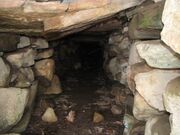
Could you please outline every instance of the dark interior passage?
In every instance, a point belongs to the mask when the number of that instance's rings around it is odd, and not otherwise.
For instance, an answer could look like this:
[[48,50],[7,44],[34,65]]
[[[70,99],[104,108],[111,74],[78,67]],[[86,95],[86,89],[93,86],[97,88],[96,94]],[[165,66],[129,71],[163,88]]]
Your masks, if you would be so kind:
[[90,43],[81,43],[79,47],[77,52],[82,64],[82,69],[85,70],[91,71],[95,70],[102,69],[103,63],[103,45],[99,45],[101,44],[97,42],[92,42]]
[[[72,41],[72,40],[68,38],[66,39],[65,39],[63,43],[59,44],[55,49],[55,56],[54,56],[56,64],[56,73],[63,79],[70,75],[74,75],[76,74],[77,76],[81,74],[81,75],[90,73],[94,74],[93,73],[103,72],[104,54],[104,49],[105,45],[104,41],[102,44],[101,40],[97,41],[93,41],[89,40],[87,41],[82,40]],[[80,38],[82,37],[77,37]]]
[[[122,135],[123,129],[122,122],[123,114],[123,106],[119,106],[120,110],[117,111],[122,111],[120,115],[114,115],[111,110],[112,106],[117,105],[111,92],[111,85],[108,80],[105,73],[103,68],[104,60],[104,49],[107,42],[97,41],[85,41],[79,40],[72,42],[72,40],[67,38],[62,42],[58,44],[55,48],[55,53],[54,58],[56,65],[56,73],[60,78],[63,91],[60,95],[52,96],[42,96],[38,97],[37,104],[36,108],[33,114],[31,122],[25,134],[28,135],[43,135],[41,134],[50,135]],[[58,122],[49,124],[50,123],[45,123],[40,119],[47,106],[51,106],[55,111],[58,118]],[[99,122],[95,123],[93,119],[96,112],[103,116],[103,119]],[[68,121],[67,116],[71,113],[69,112],[73,112],[72,116],[73,122]]]

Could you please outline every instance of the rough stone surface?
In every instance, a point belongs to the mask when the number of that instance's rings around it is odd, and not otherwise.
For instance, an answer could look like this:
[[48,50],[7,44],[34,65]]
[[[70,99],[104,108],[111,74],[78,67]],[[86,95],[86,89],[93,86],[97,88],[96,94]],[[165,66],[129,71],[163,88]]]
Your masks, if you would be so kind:
[[140,121],[136,122],[133,126],[132,131],[131,129],[130,135],[144,135],[145,127],[145,123],[143,121]]
[[131,91],[133,91],[133,94],[136,90],[136,87],[134,79],[137,74],[150,71],[151,70],[152,70],[147,64],[143,63],[139,63],[132,65],[128,67],[127,74],[127,79],[128,85]]
[[0,132],[3,132],[8,130],[13,127],[13,126],[19,122],[23,115],[25,107],[27,103],[28,99],[28,91],[27,89],[13,88],[0,88],[0,93],[1,91],[0,98]]
[[11,133],[7,134],[0,134],[3,135],[21,135],[19,134],[14,133]]
[[120,34],[122,33],[117,32],[112,34],[111,34],[109,38],[109,42],[108,40],[109,44],[113,44],[118,45],[120,42],[121,44],[121,42],[123,38],[124,37]]
[[43,78],[49,81],[51,81],[53,78],[55,69],[55,65],[54,60],[50,59],[47,59],[43,60],[36,62],[35,67],[35,72],[36,76]]
[[146,124],[145,131],[145,135],[170,135],[170,129],[171,131],[170,126],[169,119],[169,115],[163,115],[159,116],[156,116],[149,118]]
[[12,51],[16,50],[17,46],[18,42],[19,44],[20,38],[18,35],[8,34],[0,34],[0,51],[5,52]]
[[9,81],[10,77],[10,68],[4,61],[0,56],[0,70],[1,68],[0,77],[0,86],[2,87],[7,85]]
[[47,50],[43,50],[37,53],[37,55],[35,59],[38,60],[48,58],[52,56],[53,56],[54,50],[52,49],[45,49]]
[[144,41],[138,42],[136,46],[139,54],[143,59],[145,59],[149,66],[157,68],[169,69],[172,68],[180,68],[180,55],[176,54],[162,43],[160,40],[153,40],[149,41]]
[[4,9],[8,8],[6,9],[16,8],[20,7],[24,4],[25,0],[15,0],[17,1],[11,0],[1,0],[0,3],[0,9],[6,8]]
[[[123,105],[121,104],[124,103],[126,99],[126,93],[125,92],[126,90],[118,86],[112,86],[111,93],[115,98],[115,101],[117,105]],[[116,107],[119,108],[118,106]]]
[[[45,20],[44,25],[44,29],[46,33],[53,31],[59,31],[63,30],[63,31],[70,26],[75,26],[76,28],[81,26],[81,28],[82,30],[84,25],[85,26],[94,22],[100,19],[101,19],[114,15],[114,13],[116,13],[125,9],[141,4],[144,0],[127,0],[125,3],[124,0],[114,0],[112,1],[106,5],[105,5],[100,8],[92,8],[88,10],[81,10],[72,14],[66,14],[65,16],[61,16],[55,17],[48,19]],[[103,1],[98,1],[104,3],[104,1],[102,0]],[[67,33],[63,33],[64,35]],[[80,31],[80,30],[81,29],[77,30]]]
[[25,110],[24,114],[21,119],[10,131],[10,132],[21,133],[25,131],[29,123],[31,117],[31,113],[32,113],[35,102],[35,99],[37,91],[37,85],[38,85],[37,81],[34,81],[31,87],[30,86],[29,94],[29,98],[25,109],[26,111]]
[[[58,39],[57,38],[76,32],[83,30],[100,20],[112,16],[117,13],[121,11],[140,4],[145,0],[127,0],[125,3],[124,0],[112,0],[114,1],[106,0],[97,0],[93,1],[85,0],[77,0],[69,5],[69,2],[63,3],[58,2],[60,1],[38,2],[29,0],[29,1],[22,0],[18,0],[15,2],[12,0],[2,0],[1,5],[1,10],[0,19],[2,20],[0,24],[0,32],[14,32],[29,35],[44,36]],[[63,34],[59,34],[59,32],[63,32]],[[23,8],[21,7],[23,4]]]
[[43,121],[46,122],[50,123],[57,122],[58,119],[53,109],[54,108],[49,108],[51,107],[47,108],[47,109],[43,115],[42,118]]
[[75,119],[75,115],[76,115],[75,111],[73,111],[71,110],[66,117],[66,120],[69,122],[73,123]]
[[55,74],[52,80],[51,85],[49,88],[48,87],[44,94],[59,94],[63,92],[62,87],[61,89],[61,84],[58,76],[56,75]]
[[119,51],[124,49],[128,49],[131,43],[128,37],[125,37],[123,36],[119,33],[115,33],[111,35],[110,34],[109,43],[110,44],[112,44],[116,46],[118,52]]
[[109,44],[107,48],[105,50],[105,61],[107,61],[108,63],[109,59],[116,57],[120,57],[118,58],[121,59],[121,63],[123,59],[125,61],[128,59],[129,55],[129,50],[131,43],[131,42],[128,37],[120,35],[122,34],[118,32],[119,33],[114,33],[110,36],[109,40]]
[[17,71],[16,69],[12,75],[11,82],[12,86],[18,87],[21,88],[29,87],[32,83],[34,80],[34,74],[31,68],[32,67],[27,68],[21,68]]
[[148,104],[157,109],[161,111],[165,110],[163,102],[163,98],[162,97],[164,92],[165,92],[168,82],[177,77],[180,76],[180,72],[177,70],[163,70],[155,69],[153,70],[148,72],[142,73],[137,74],[135,77],[136,88],[140,95],[145,99]]
[[152,1],[157,2],[163,1],[165,0],[154,0]]
[[131,115],[127,113],[124,115],[123,122],[124,126],[124,130],[123,135],[131,135],[131,130],[132,132],[133,127],[137,122],[137,120]]
[[45,49],[49,47],[49,45],[46,39],[41,38],[37,38],[35,39],[31,39],[32,41],[32,43],[31,43],[34,48],[41,49]]
[[160,32],[163,26],[161,20],[162,12],[163,8],[163,4],[161,1],[160,3],[152,4],[142,7],[138,12],[138,14],[134,16],[129,26],[129,35],[131,39],[159,39],[160,37]]
[[99,123],[103,121],[104,119],[103,115],[99,114],[101,113],[95,112],[93,118],[93,122],[95,123]]
[[163,1],[165,0],[154,0],[152,1],[157,2]]
[[23,48],[28,46],[32,43],[30,43],[30,38],[28,37],[22,36],[21,38],[20,36],[20,41],[17,45],[17,48]]
[[116,58],[111,59],[108,66],[109,69],[111,74],[112,74],[114,80],[117,80],[121,82],[121,83],[126,85],[127,83],[127,69],[126,71],[128,64],[128,62],[127,61],[122,59],[118,59],[118,57],[114,57]]
[[160,112],[156,109],[155,109],[148,104],[138,92],[137,91],[134,97],[134,100],[133,113],[136,119],[146,121],[151,117],[153,116],[162,114],[162,112]]
[[164,102],[166,110],[171,113],[170,119],[171,125],[171,134],[169,135],[179,135],[180,133],[179,124],[180,126],[180,116],[179,118],[180,110],[180,105],[179,107],[180,99],[180,77],[177,78],[169,82],[167,86],[166,91],[163,96],[164,98]]
[[122,107],[116,105],[112,105],[111,110],[111,111],[114,115],[118,115],[122,114],[123,110],[122,111]]
[[0,56],[3,56],[4,53],[2,52],[0,52]]
[[161,39],[176,52],[180,54],[180,30],[179,32],[180,26],[180,4],[179,0],[166,0],[163,13],[162,20],[164,24],[163,31],[162,29],[161,35]]
[[130,48],[129,57],[128,64],[131,65],[142,62],[144,60],[139,56],[136,46],[138,43],[139,42],[136,42],[132,44]]
[[27,49],[24,49],[14,52],[6,54],[6,56],[5,56],[8,62],[9,62],[14,66],[17,68],[24,67],[28,67],[34,65],[35,62],[34,61],[36,55],[36,51],[30,48],[25,48]]

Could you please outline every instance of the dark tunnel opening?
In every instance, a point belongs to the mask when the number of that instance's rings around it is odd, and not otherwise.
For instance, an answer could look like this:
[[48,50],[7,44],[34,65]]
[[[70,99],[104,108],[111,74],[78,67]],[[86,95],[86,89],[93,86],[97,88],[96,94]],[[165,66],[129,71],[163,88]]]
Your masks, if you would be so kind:
[[[96,35],[80,35],[76,34],[71,36],[51,42],[50,43],[54,50],[53,60],[55,61],[55,74],[56,78],[59,78],[59,83],[56,79],[55,89],[58,85],[58,91],[60,86],[60,91],[58,95],[54,94],[48,95],[40,95],[37,100],[36,109],[33,117],[27,131],[26,130],[26,135],[33,129],[33,134],[41,135],[41,130],[43,127],[43,131],[49,135],[106,135],[104,134],[110,135],[112,131],[114,135],[122,134],[124,127],[120,124],[113,123],[118,120],[122,120],[124,113],[124,108],[123,104],[116,101],[119,100],[119,95],[116,100],[113,92],[113,88],[116,91],[121,91],[122,85],[118,82],[114,80],[110,79],[105,68],[108,63],[106,59],[108,42],[109,35],[98,36]],[[47,107],[48,106],[53,108],[58,120],[52,124],[44,123],[40,117]],[[124,96],[124,92],[121,92],[120,95]],[[102,129],[101,132],[97,130]],[[41,85],[45,85],[44,83]]]
[[79,36],[75,37],[75,41],[71,40],[71,37],[64,40],[63,43],[59,44],[55,49],[55,54],[56,72],[61,78],[63,80],[67,79],[69,76],[73,76],[77,78],[80,77],[92,76],[97,77],[98,74],[104,74],[103,63],[104,65],[104,50],[106,43],[106,39],[104,36],[104,41],[98,40],[95,41],[87,40],[88,41],[80,40],[84,38],[82,37],[78,37]]

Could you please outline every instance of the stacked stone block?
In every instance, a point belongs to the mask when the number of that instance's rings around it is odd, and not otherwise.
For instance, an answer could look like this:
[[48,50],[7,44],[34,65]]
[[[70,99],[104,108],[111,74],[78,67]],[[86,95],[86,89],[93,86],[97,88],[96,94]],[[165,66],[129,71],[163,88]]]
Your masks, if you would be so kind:
[[30,119],[31,113],[33,109],[35,97],[36,97],[37,93],[42,94],[58,94],[62,92],[60,82],[58,76],[54,74],[55,66],[54,61],[52,57],[54,52],[53,48],[50,48],[49,44],[45,39],[41,38],[34,38],[12,34],[5,34],[1,33],[0,36],[0,49],[1,53],[0,62],[0,109],[0,133],[20,133],[24,131],[28,125]]

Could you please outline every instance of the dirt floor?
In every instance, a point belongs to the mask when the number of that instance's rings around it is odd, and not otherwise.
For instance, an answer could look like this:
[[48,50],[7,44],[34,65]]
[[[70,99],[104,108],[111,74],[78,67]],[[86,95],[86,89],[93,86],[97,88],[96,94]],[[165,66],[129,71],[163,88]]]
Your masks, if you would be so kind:
[[[101,71],[93,72],[85,72],[81,71],[81,73],[77,73],[66,75],[66,76],[61,83],[64,90],[62,94],[54,96],[38,96],[36,105],[29,125],[27,129],[22,135],[122,135],[123,131],[123,126],[122,121],[124,112],[123,109],[124,107],[122,103],[121,110],[122,108],[122,114],[116,115],[112,113],[111,108],[113,105],[117,105],[114,97],[111,93],[111,89],[112,83],[106,80],[105,74]],[[58,118],[58,122],[54,123],[49,123],[43,122],[41,118],[45,110],[48,106],[53,107]],[[95,111],[103,115],[104,119],[101,123],[93,123],[93,115]],[[66,117],[70,111],[75,111],[75,119],[73,123],[67,121]]]

